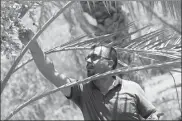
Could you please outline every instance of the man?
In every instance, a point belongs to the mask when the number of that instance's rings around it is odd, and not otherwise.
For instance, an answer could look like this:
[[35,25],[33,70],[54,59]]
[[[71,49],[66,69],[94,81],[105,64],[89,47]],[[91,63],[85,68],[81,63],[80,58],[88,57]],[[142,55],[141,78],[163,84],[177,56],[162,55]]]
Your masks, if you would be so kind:
[[[127,81],[120,78],[116,76],[112,76],[108,77],[105,77],[98,80],[95,80],[85,84],[82,84],[67,88],[61,90],[64,95],[69,99],[76,103],[81,110],[83,114],[85,120],[132,120],[151,119],[156,120],[158,119],[155,107],[147,100],[141,87],[136,83],[131,81]],[[100,74],[105,72],[111,70],[115,69],[117,65],[117,53],[115,49],[111,47],[101,46],[94,46],[90,54],[86,57],[87,65],[86,64],[87,71],[87,75],[90,76],[100,73]],[[30,44],[29,48],[36,64],[41,73],[51,82],[56,86],[59,87],[65,84],[77,80],[69,78],[62,74],[59,74],[54,67],[53,63],[47,58],[36,41],[35,41]],[[23,32],[19,31],[19,38],[23,44],[27,44],[27,43],[32,37],[34,33],[30,30],[26,30]]]

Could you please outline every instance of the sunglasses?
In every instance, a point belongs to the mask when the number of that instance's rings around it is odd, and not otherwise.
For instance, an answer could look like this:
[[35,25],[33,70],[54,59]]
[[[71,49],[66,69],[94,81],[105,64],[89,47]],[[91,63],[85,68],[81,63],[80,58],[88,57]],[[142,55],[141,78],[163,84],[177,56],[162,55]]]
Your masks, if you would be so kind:
[[87,61],[89,59],[91,59],[91,61],[94,61],[100,59],[112,60],[110,58],[101,56],[96,54],[90,54],[92,55],[88,55],[85,59]]

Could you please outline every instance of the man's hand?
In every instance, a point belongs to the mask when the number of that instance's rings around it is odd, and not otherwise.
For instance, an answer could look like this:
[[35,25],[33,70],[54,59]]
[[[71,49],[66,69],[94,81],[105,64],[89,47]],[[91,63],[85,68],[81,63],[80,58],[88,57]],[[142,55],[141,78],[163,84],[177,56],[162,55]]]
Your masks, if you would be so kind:
[[21,42],[25,45],[29,42],[34,35],[33,31],[30,29],[19,29],[18,34],[18,36]]
[[160,116],[164,115],[164,113],[154,112],[156,113],[152,113],[146,120],[159,120]]
[[[62,74],[59,74],[57,70],[55,68],[52,62],[44,53],[39,45],[37,41],[31,42],[31,45],[29,47],[31,53],[33,57],[35,63],[39,70],[44,76],[46,78],[56,86],[59,87],[69,82],[70,82],[70,78],[69,78]],[[18,32],[19,38],[21,42],[25,45],[31,40],[34,35],[34,33],[29,29],[20,29]],[[67,89],[63,89],[62,91],[66,96],[70,96],[71,90],[71,88],[65,88]]]
[[[33,57],[35,63],[39,70],[44,76],[46,78],[56,86],[59,87],[69,82],[70,82],[70,78],[69,78],[62,74],[59,74],[57,70],[55,69],[53,64],[51,60],[46,56],[39,45],[37,41],[31,42],[31,45],[29,47],[31,53]],[[20,29],[18,32],[20,41],[25,45],[31,40],[34,35],[34,33],[29,29]],[[66,96],[70,96],[71,90],[71,88],[65,88],[67,89],[63,89],[62,91]]]

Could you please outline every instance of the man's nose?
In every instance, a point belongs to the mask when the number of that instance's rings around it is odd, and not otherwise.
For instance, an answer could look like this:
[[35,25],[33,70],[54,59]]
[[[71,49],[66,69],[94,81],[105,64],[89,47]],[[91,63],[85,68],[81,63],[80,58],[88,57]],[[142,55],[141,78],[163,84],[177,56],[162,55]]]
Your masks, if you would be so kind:
[[94,64],[93,66],[93,63],[87,62],[86,68],[88,68],[86,69],[90,68],[88,69],[93,68]]
[[91,61],[92,63],[91,58],[88,58],[86,61],[91,63]]

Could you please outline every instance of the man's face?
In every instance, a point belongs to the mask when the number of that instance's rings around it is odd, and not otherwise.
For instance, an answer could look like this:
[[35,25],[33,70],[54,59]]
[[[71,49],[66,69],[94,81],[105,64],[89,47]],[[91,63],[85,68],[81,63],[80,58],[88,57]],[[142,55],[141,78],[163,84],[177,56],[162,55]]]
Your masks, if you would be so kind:
[[102,46],[98,46],[100,47],[97,47],[92,51],[91,52],[87,57],[86,59],[87,63],[87,67],[86,65],[87,71],[87,75],[88,77],[93,75],[95,74],[99,74],[103,73],[112,69],[113,61],[109,58],[109,54],[110,50],[107,48]]

